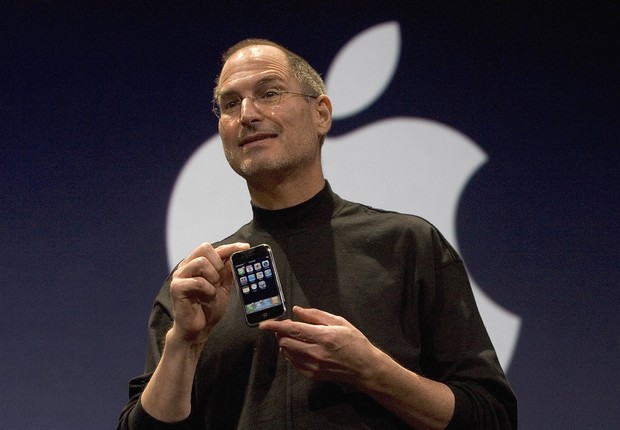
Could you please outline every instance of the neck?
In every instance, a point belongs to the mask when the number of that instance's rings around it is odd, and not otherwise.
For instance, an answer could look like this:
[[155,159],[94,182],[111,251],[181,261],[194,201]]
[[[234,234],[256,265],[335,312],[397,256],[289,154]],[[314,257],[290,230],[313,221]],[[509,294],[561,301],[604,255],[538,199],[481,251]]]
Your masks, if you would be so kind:
[[259,183],[248,181],[248,188],[253,205],[263,209],[276,210],[291,207],[307,201],[323,189],[325,181],[321,171],[309,179],[308,177],[294,179],[290,177],[283,180],[273,178],[268,181],[262,181]]

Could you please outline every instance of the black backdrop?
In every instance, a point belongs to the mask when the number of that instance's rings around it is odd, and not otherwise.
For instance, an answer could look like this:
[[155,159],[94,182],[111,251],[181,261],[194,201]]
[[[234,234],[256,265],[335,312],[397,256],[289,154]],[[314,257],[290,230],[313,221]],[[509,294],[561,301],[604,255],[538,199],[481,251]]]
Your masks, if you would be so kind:
[[475,140],[490,158],[470,181],[459,203],[457,230],[462,253],[472,273],[496,301],[522,318],[521,334],[508,373],[520,401],[522,429],[611,429],[620,421],[618,283],[618,195],[618,6],[613,2],[270,2],[119,2],[115,5],[91,2],[27,1],[0,5],[0,138],[1,278],[0,415],[5,429],[104,429],[113,427],[127,394],[127,380],[142,371],[147,318],[154,295],[167,274],[165,228],[170,192],[182,166],[195,149],[217,131],[210,109],[210,93],[222,50],[243,37],[258,36],[275,39],[305,56],[323,74],[338,50],[357,33],[384,21],[398,21],[404,45],[396,75],[380,100],[354,118],[336,122],[331,135],[338,136],[374,120],[400,115],[427,118],[447,124]]

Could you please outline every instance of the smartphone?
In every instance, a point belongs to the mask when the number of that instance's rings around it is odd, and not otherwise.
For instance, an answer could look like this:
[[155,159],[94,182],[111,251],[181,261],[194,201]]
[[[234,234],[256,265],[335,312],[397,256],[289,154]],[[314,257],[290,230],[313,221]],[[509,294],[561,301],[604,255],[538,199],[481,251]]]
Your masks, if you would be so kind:
[[284,298],[282,290],[271,249],[268,245],[262,244],[246,250],[233,253],[230,259],[232,267],[233,276],[235,280],[246,322],[250,326],[255,326],[262,321],[270,319],[276,319],[284,316],[286,311]]

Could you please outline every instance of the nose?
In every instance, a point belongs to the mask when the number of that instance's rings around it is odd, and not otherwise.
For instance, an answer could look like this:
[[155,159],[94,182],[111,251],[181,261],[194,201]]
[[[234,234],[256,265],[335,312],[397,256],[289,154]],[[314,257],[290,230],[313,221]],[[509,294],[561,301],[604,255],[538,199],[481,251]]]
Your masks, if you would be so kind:
[[249,97],[242,98],[240,109],[240,118],[241,122],[249,123],[257,120],[261,119],[263,115],[262,112],[253,98]]

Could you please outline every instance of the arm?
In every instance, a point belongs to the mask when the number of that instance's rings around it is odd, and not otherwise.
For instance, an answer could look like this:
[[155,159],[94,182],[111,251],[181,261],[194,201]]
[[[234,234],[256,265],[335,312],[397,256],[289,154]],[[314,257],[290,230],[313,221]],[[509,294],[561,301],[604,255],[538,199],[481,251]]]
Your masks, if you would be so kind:
[[455,400],[454,394],[447,385],[423,377],[403,367],[386,354],[377,350],[378,360],[367,369],[369,374],[357,388],[368,395],[396,415],[413,428],[422,429],[446,428],[454,414]]
[[191,394],[196,365],[210,332],[224,314],[231,288],[232,280],[229,266],[225,263],[233,252],[248,248],[247,244],[237,243],[214,248],[209,244],[202,244],[180,263],[173,275],[170,285],[170,293],[173,309],[173,325],[166,335],[166,340],[161,359],[140,398],[142,408],[152,417],[163,422],[178,422],[187,418],[191,411]]
[[282,352],[294,367],[309,379],[348,383],[369,396],[414,428],[445,428],[451,420],[454,410],[455,400],[452,391],[444,384],[427,379],[401,366],[386,354],[371,344],[365,336],[343,318],[315,309],[305,309],[296,306],[293,310],[301,321],[268,321],[261,323],[260,329],[276,332]]

